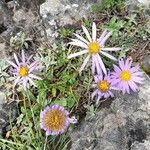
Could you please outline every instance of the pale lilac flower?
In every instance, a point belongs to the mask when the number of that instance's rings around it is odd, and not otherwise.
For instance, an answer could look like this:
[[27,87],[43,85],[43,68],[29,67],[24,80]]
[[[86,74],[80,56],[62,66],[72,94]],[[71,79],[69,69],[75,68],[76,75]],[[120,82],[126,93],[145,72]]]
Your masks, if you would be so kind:
[[112,96],[114,96],[112,92],[112,90],[118,90],[116,87],[111,84],[111,79],[110,72],[107,73],[107,74],[103,76],[102,74],[96,75],[94,76],[95,84],[93,86],[97,88],[95,90],[92,94],[92,98],[96,97],[95,96],[97,97],[97,101],[98,101],[102,98],[114,97]]
[[34,70],[38,69],[38,65],[39,65],[37,61],[35,61],[31,63],[30,62],[30,61],[32,57],[31,55],[26,61],[25,55],[23,49],[22,52],[22,58],[20,62],[18,58],[16,55],[17,54],[14,54],[15,62],[15,63],[11,61],[7,60],[8,63],[14,67],[13,71],[13,75],[17,78],[16,79],[14,83],[14,88],[16,85],[17,84],[23,85],[24,89],[25,89],[25,91],[28,86],[28,82],[32,85],[36,86],[33,80],[34,79],[41,80],[41,78],[37,76],[32,73]]
[[48,106],[42,111],[41,110],[40,117],[40,126],[42,130],[43,128],[46,132],[47,137],[49,135],[56,135],[64,133],[67,129],[71,122],[72,124],[77,123],[77,119],[75,119],[75,117],[70,118],[69,116],[69,112],[68,111],[64,109],[65,108],[61,106],[54,104],[56,105]]
[[72,40],[69,44],[81,47],[82,48],[84,48],[79,52],[75,53],[68,56],[69,59],[80,55],[87,54],[88,54],[85,59],[80,69],[80,73],[83,70],[90,59],[91,57],[92,63],[92,71],[94,74],[97,68],[97,74],[101,73],[101,68],[106,75],[106,69],[104,64],[100,56],[100,54],[101,54],[115,61],[117,61],[117,59],[113,56],[106,52],[109,51],[116,51],[121,50],[121,48],[111,47],[113,48],[105,47],[104,46],[104,45],[106,41],[111,35],[112,34],[111,32],[107,32],[107,30],[104,31],[100,37],[100,38],[97,39],[96,36],[96,25],[93,21],[92,30],[92,38],[86,28],[87,27],[82,26],[82,28],[85,34],[87,39],[86,39],[81,36],[77,34],[73,34],[78,38],[76,39],[72,39]]
[[112,84],[117,86],[121,91],[122,89],[123,94],[128,93],[130,94],[130,90],[133,90],[135,92],[139,89],[137,84],[142,84],[142,82],[144,79],[142,76],[143,72],[141,72],[138,65],[134,67],[130,66],[132,65],[132,61],[128,59],[126,60],[121,59],[120,61],[119,59],[119,66],[114,65],[114,73],[113,71],[111,78],[112,76]]

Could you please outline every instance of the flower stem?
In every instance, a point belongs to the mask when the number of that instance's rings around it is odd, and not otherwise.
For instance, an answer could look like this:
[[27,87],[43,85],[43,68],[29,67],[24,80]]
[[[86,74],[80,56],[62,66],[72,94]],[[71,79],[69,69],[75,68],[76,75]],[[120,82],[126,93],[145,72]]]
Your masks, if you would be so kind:
[[47,137],[49,136],[46,135],[44,146],[44,149],[42,150],[46,150],[47,141]]
[[29,103],[32,115],[33,123],[35,126],[36,124],[35,123],[35,119],[34,115],[33,108],[30,98],[29,93],[29,91],[25,92],[27,93],[27,96]]

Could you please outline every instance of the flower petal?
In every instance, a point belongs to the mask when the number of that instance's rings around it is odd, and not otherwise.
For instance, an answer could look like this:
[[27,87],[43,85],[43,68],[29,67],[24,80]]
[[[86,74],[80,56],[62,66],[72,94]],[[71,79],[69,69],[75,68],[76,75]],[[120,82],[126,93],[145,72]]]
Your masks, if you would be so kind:
[[14,57],[16,62],[19,67],[20,64],[18,58],[14,52]]
[[13,87],[15,87],[18,82],[19,82],[20,78],[20,76],[18,77],[17,78],[14,83]]
[[113,56],[105,52],[101,51],[102,54],[111,59],[115,61],[117,61],[117,59]]
[[98,93],[98,89],[96,89],[92,94],[92,96],[91,94],[92,100]]
[[80,41],[72,41],[74,42],[69,42],[68,44],[77,46],[87,49],[87,45],[84,43]]
[[123,59],[120,59],[119,61],[119,65],[121,69],[121,70],[125,70],[125,63]]
[[93,54],[92,57],[92,73],[95,74],[95,70],[96,66]]
[[71,58],[79,56],[83,54],[88,53],[88,51],[86,50],[84,50],[73,54],[70,54],[68,57],[68,59],[72,59]]
[[118,47],[106,48],[102,47],[101,50],[108,51],[118,51],[122,49]]
[[95,41],[96,41],[96,26],[95,22],[93,22],[92,29],[92,40]]
[[99,54],[94,54],[96,55],[93,55],[96,67],[97,74],[100,75],[102,74],[101,63],[100,65],[99,56],[100,58]]
[[81,73],[83,69],[84,69],[90,58],[90,55],[88,55],[84,61],[79,71]]
[[100,43],[102,39],[106,36],[107,32],[107,29],[105,29],[102,33],[100,37],[97,41]]
[[98,54],[98,57],[97,57],[99,61],[101,67],[105,75],[107,72],[105,66],[100,56]]
[[23,82],[22,80],[23,84],[23,87],[25,91],[27,88],[27,81],[28,81],[26,77],[24,77],[22,78]]
[[31,78],[41,80],[43,79],[33,74],[32,74],[27,75]]
[[37,64],[38,66],[38,61],[35,61],[29,65],[29,69],[31,69],[31,68],[36,66]]
[[82,26],[82,28],[84,32],[86,35],[86,36],[91,43],[92,41],[91,37],[88,31],[85,26]]
[[89,44],[89,42],[81,36],[77,34],[74,34],[77,38],[84,42],[84,43]]
[[121,69],[117,66],[113,64],[113,65],[115,72],[120,73],[121,71]]
[[15,68],[18,68],[18,66],[14,63],[8,60],[6,61]]
[[100,42],[101,47],[103,47],[106,41],[112,34],[112,32],[111,32],[107,33],[107,34]]
[[24,65],[25,63],[25,57],[24,50],[22,50],[22,61]]

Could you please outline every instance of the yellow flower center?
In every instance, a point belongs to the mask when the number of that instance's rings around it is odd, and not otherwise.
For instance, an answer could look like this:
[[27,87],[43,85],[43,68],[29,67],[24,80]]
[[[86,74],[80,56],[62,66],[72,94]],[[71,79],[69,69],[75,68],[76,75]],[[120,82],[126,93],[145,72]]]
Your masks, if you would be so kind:
[[97,83],[97,87],[100,91],[104,93],[108,91],[110,86],[109,85],[108,81],[104,80],[101,81]]
[[120,75],[121,80],[125,81],[129,81],[131,79],[131,75],[129,71],[122,71]]
[[100,51],[100,47],[98,42],[91,42],[90,44],[89,42],[88,49],[88,50],[90,54],[95,54],[99,52]]
[[44,127],[45,127],[49,130],[55,132],[57,132],[64,128],[67,117],[62,111],[55,109],[56,110],[51,110],[47,113],[45,114],[42,121],[43,121]]
[[28,76],[28,71],[29,71],[28,67],[24,66],[20,67],[19,71],[19,75],[22,77]]

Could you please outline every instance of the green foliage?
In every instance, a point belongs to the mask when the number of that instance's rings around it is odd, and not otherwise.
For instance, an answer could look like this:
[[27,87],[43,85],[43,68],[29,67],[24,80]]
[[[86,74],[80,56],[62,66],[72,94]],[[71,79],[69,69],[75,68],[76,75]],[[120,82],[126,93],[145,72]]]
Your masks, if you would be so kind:
[[96,107],[95,109],[93,105],[88,106],[90,105],[85,106],[86,110],[87,108],[85,120],[89,120],[93,118],[94,117],[96,112]]
[[125,22],[124,21],[119,19],[119,18],[115,16],[112,18],[111,19],[109,23],[106,27],[108,29],[111,31],[112,31],[113,35],[112,33],[112,40],[116,40],[117,39],[119,35],[120,29],[124,28]]
[[18,50],[22,50],[20,49],[24,48],[28,49],[28,45],[29,47],[28,43],[33,40],[27,36],[24,32],[19,32],[16,36],[12,37],[11,37],[10,41],[10,45],[13,49]]
[[64,38],[64,39],[69,37],[74,33],[74,29],[72,29],[63,27],[58,30],[60,38]]
[[102,3],[98,4],[100,5],[94,4],[93,3],[92,10],[93,12],[98,13],[99,13],[106,10],[110,10],[118,8],[124,7],[124,0],[102,0]]
[[4,59],[1,59],[0,62],[0,80],[1,82],[5,81],[6,77],[8,77],[9,76],[7,72],[8,66],[9,66]]

